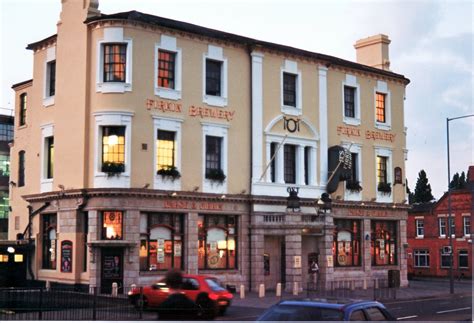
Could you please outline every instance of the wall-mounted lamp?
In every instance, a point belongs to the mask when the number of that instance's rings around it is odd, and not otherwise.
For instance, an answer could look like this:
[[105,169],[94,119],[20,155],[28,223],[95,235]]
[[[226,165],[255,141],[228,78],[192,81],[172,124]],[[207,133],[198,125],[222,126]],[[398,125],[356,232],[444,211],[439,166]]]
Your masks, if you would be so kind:
[[13,253],[15,252],[15,248],[10,246],[7,248],[7,252],[12,254]]
[[173,192],[168,195],[171,197],[176,197],[177,196],[177,192]]
[[370,235],[367,233],[365,236],[365,240],[368,241],[370,239]]
[[199,190],[199,186],[195,186],[193,189],[193,192],[197,192]]
[[17,185],[16,182],[12,181],[11,181],[8,183],[12,186],[16,186]]
[[289,196],[287,198],[287,210],[291,209],[294,212],[299,212],[300,210],[300,199],[298,196],[299,188],[297,187],[289,187],[288,186],[287,191],[289,194]]
[[225,199],[226,197],[226,195],[224,194],[223,195],[222,194],[220,198],[222,199]]

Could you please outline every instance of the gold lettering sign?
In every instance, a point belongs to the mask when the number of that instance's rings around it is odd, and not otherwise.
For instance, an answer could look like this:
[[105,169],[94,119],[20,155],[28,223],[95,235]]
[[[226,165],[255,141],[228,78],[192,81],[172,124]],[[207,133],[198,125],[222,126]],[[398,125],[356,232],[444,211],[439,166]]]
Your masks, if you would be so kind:
[[197,202],[183,201],[179,201],[167,200],[169,201],[164,201],[164,208],[171,209],[182,209],[203,210],[207,210],[222,211],[223,209],[223,204],[219,203],[211,202]]
[[366,133],[366,139],[378,140],[382,140],[387,141],[394,142],[396,134],[382,132],[376,131],[371,131],[367,130]]
[[219,108],[210,108],[195,106],[193,105],[189,107],[188,116],[206,118],[204,117],[219,119],[224,119],[228,121],[230,121],[234,118],[235,111],[224,110]]
[[361,136],[360,131],[360,129],[354,128],[355,127],[338,126],[337,129],[337,134],[340,135],[345,135],[349,137],[354,136],[359,137]]
[[150,111],[151,110],[157,110],[163,112],[172,112],[181,113],[182,111],[182,105],[179,103],[170,102],[161,100],[146,99],[146,109]]

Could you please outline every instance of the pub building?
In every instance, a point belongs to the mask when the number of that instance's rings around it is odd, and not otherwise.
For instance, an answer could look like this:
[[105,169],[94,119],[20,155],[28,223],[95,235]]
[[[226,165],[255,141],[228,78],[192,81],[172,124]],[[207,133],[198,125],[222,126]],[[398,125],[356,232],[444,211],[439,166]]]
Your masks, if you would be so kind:
[[303,289],[311,279],[311,264],[317,263],[321,285],[344,279],[366,280],[369,286],[375,278],[386,278],[389,271],[399,271],[402,286],[407,284],[405,255],[407,211],[404,178],[406,151],[406,131],[403,122],[405,88],[410,80],[389,70],[388,49],[389,38],[381,34],[356,42],[357,63],[135,11],[107,15],[100,13],[97,0],[76,1],[63,0],[56,34],[27,46],[34,54],[33,80],[12,86],[16,93],[15,136],[11,151],[13,180],[18,184],[12,187],[9,239],[22,238],[29,246],[27,279],[72,285],[97,286],[107,293],[114,281],[123,286],[150,284],[163,276],[169,268],[178,268],[187,273],[215,275],[225,284],[256,290],[261,283],[271,290],[280,282],[289,291],[296,284]]

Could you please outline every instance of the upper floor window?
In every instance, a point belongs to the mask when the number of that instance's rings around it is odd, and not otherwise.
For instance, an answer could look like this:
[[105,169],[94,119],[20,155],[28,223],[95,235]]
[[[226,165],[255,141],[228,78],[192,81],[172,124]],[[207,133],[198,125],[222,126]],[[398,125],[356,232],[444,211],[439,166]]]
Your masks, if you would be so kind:
[[102,126],[102,172],[109,173],[121,173],[125,171],[125,126]]
[[272,182],[276,182],[276,173],[277,169],[276,160],[277,159],[275,154],[278,148],[278,144],[273,142],[270,145],[270,157],[268,158],[271,158],[270,167],[270,181]]
[[175,89],[175,77],[176,53],[171,52],[163,50],[158,50],[158,87],[162,87],[171,89]]
[[464,236],[470,236],[470,216],[464,216],[463,219],[463,230]]
[[6,141],[8,142],[13,140],[13,124],[9,124],[1,123],[0,126],[0,141]]
[[377,181],[380,185],[380,183],[384,183],[384,184],[388,182],[387,173],[387,161],[388,157],[381,156],[377,156]]
[[47,63],[47,67],[46,71],[47,75],[46,80],[46,97],[50,97],[55,95],[55,90],[56,70],[56,60],[54,60]]
[[292,74],[288,73],[283,73],[283,104],[286,106],[296,107],[296,89],[297,75]]
[[52,137],[49,137],[45,138],[45,144],[46,152],[45,150],[46,156],[45,155],[46,166],[46,178],[49,179],[53,178],[54,172],[54,137],[50,136]]
[[222,137],[206,136],[206,159],[205,164],[206,169],[205,170],[206,178],[212,177],[211,173],[218,171],[222,171]]
[[7,154],[0,154],[0,176],[9,176],[10,174],[10,156]]
[[19,121],[19,125],[22,126],[26,124],[27,105],[27,95],[28,94],[24,93],[20,95],[20,102]]
[[157,171],[164,169],[169,169],[176,166],[175,163],[175,137],[176,133],[172,131],[158,130],[157,147]]
[[416,222],[416,236],[419,237],[424,237],[424,221],[422,219],[418,219],[414,222]]
[[42,216],[42,240],[43,244],[42,253],[42,269],[56,269],[57,259],[57,214],[47,214]]
[[18,187],[21,187],[25,185],[25,151],[21,151],[19,152],[18,167]]
[[206,95],[221,96],[221,78],[222,62],[208,59],[206,61]]
[[10,210],[9,197],[9,193],[5,191],[0,191],[0,219],[8,219]]
[[376,92],[376,121],[381,123],[385,123],[386,121],[386,114],[385,103],[386,95],[383,93]]
[[439,235],[442,237],[446,236],[446,218],[440,218],[438,219]]
[[292,183],[292,184],[296,183],[296,147],[297,146],[288,144],[284,146],[284,179],[285,183]]
[[354,118],[355,116],[355,94],[356,88],[348,86],[344,86],[344,113],[345,117]]
[[103,46],[103,69],[104,67],[103,76],[103,82],[126,82],[127,47],[127,43],[104,43]]
[[123,212],[119,211],[103,211],[102,214],[102,228],[101,239],[108,240],[123,240]]

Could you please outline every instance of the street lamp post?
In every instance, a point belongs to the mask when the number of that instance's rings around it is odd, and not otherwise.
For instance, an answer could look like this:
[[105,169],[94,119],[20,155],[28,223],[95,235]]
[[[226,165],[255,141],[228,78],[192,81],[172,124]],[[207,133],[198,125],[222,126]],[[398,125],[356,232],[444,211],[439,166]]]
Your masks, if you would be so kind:
[[449,277],[450,283],[450,293],[453,294],[454,292],[454,287],[453,264],[453,256],[454,252],[453,243],[452,221],[451,210],[451,191],[450,184],[451,180],[450,167],[450,161],[449,138],[449,122],[453,120],[461,119],[463,118],[474,117],[474,113],[470,115],[466,115],[458,117],[450,118],[446,118],[447,147],[447,160],[448,182],[448,222],[447,227],[448,227],[447,231],[449,235],[450,253]]

